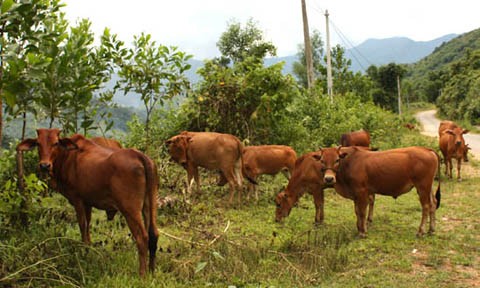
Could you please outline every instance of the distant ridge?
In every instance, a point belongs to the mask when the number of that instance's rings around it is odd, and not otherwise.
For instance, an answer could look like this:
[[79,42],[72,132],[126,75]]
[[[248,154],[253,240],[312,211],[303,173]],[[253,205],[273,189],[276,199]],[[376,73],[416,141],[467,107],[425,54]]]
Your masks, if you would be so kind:
[[415,41],[405,37],[396,37],[384,39],[368,39],[356,47],[346,50],[346,57],[352,60],[352,71],[364,71],[371,65],[384,65],[393,62],[400,64],[407,64],[416,62],[432,53],[436,48],[444,43],[449,41],[458,36],[457,34],[450,34],[428,41]]
[[[346,57],[352,61],[351,70],[355,72],[363,72],[371,65],[381,66],[393,62],[400,64],[407,64],[414,63],[431,54],[436,48],[458,36],[457,34],[449,34],[429,41],[415,41],[405,37],[397,37],[382,39],[368,39],[356,47],[346,50]],[[269,66],[282,61],[286,63],[283,68],[283,74],[292,74],[294,62],[298,61],[296,55],[281,57],[274,57],[265,59],[265,65]],[[115,101],[124,106],[129,106],[138,107],[143,105],[139,96],[132,93],[126,96],[119,92],[114,97]],[[199,82],[200,78],[196,71],[203,66],[203,61],[190,58],[189,62],[193,67],[185,73],[192,84]],[[112,87],[118,76],[114,75],[111,82],[106,87]]]

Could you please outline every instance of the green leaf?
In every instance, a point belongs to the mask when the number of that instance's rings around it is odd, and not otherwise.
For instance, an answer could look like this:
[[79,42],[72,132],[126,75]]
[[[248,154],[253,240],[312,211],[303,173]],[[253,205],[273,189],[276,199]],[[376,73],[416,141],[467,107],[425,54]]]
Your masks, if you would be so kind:
[[2,2],[1,10],[2,14],[5,13],[10,10],[10,9],[14,3],[14,1],[12,0],[6,0]]
[[207,263],[208,262],[199,262],[197,265],[196,270],[195,268],[195,273],[197,273],[201,271],[206,267]]

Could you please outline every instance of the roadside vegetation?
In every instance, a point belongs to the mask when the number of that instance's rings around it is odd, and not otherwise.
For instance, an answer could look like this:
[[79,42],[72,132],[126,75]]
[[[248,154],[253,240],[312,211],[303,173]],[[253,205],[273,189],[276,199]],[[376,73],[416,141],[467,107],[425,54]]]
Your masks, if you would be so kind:
[[[342,47],[334,47],[332,54],[335,95],[331,98],[326,95],[325,57],[320,33],[312,33],[316,81],[314,87],[306,88],[304,48],[300,45],[294,75],[282,75],[282,62],[265,68],[264,57],[275,55],[275,44],[265,41],[255,21],[230,23],[217,44],[222,56],[205,61],[198,84],[188,83],[184,73],[190,68],[186,61],[192,57],[177,48],[155,43],[147,33],[135,36],[132,49],[107,28],[96,46],[89,21],[83,20],[70,27],[61,13],[62,3],[55,1],[11,1],[2,2],[0,22],[5,31],[2,35],[0,78],[1,121],[0,137],[4,139],[0,157],[0,287],[365,287],[479,287],[480,212],[478,208],[480,175],[475,159],[463,169],[464,181],[459,183],[442,178],[442,204],[437,213],[437,233],[420,238],[415,236],[421,216],[421,208],[415,190],[397,199],[377,196],[374,219],[366,239],[357,238],[353,202],[337,195],[333,189],[326,189],[325,224],[315,227],[312,197],[306,194],[282,224],[274,221],[274,197],[288,182],[282,175],[260,177],[260,200],[246,199],[242,204],[228,205],[226,187],[217,187],[217,173],[202,171],[202,194],[186,193],[186,171],[169,160],[164,141],[183,130],[231,133],[239,137],[246,145],[279,144],[292,146],[299,155],[325,147],[336,146],[342,133],[366,128],[372,136],[372,146],[380,150],[417,145],[438,149],[437,140],[420,135],[413,112],[438,106],[444,115],[453,115],[467,125],[475,124],[475,108],[467,103],[469,115],[449,114],[451,104],[462,100],[455,93],[457,84],[468,83],[468,101],[476,100],[477,81],[469,76],[478,76],[478,51],[468,52],[450,67],[451,79],[441,97],[433,99],[413,93],[410,68],[393,63],[380,67],[371,66],[365,74],[351,72]],[[21,192],[17,186],[15,145],[21,140],[9,135],[14,120],[22,138],[35,137],[34,128],[48,126],[62,128],[64,134],[107,135],[148,154],[157,164],[159,179],[159,248],[155,273],[141,280],[137,274],[137,251],[124,218],[119,215],[109,222],[104,211],[94,210],[91,224],[92,246],[82,244],[74,210],[64,197],[49,188],[44,178],[37,173],[37,152],[25,152],[25,190]],[[143,118],[115,107],[111,98],[116,91],[139,93],[144,104]],[[397,79],[402,79],[403,114],[398,116]],[[119,79],[112,91],[101,90],[115,70]],[[410,131],[405,124],[413,124],[417,127]]]

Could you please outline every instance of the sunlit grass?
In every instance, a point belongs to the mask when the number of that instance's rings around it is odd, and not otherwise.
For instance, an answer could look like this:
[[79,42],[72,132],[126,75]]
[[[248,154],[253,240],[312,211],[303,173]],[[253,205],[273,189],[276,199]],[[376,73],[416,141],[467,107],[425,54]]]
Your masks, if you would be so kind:
[[[311,195],[305,195],[283,223],[275,223],[273,197],[286,182],[282,175],[260,178],[260,199],[244,201],[243,205],[228,206],[228,188],[214,186],[215,179],[204,179],[203,194],[189,197],[189,203],[177,202],[174,206],[159,210],[158,220],[160,233],[156,272],[145,279],[138,278],[138,263],[136,247],[122,216],[118,215],[109,223],[104,212],[94,210],[91,231],[94,244],[89,247],[82,244],[73,208],[59,195],[43,201],[43,208],[35,215],[28,231],[21,231],[14,227],[0,227],[11,231],[0,243],[0,286],[31,287],[226,287],[230,285],[238,287],[474,287],[479,285],[480,226],[479,191],[480,177],[465,175],[462,183],[442,178],[442,204],[436,214],[437,232],[417,239],[416,234],[421,219],[421,207],[415,190],[396,199],[382,196],[376,196],[374,220],[368,228],[368,237],[362,240],[357,237],[353,202],[338,195],[331,188],[325,191],[325,224],[314,226],[314,207]],[[181,197],[179,188],[176,196]]]

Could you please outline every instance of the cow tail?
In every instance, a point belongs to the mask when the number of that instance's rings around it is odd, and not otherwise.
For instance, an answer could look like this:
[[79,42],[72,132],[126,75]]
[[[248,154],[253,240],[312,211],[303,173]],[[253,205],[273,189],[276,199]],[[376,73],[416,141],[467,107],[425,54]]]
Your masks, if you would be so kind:
[[255,185],[258,185],[258,183],[252,178],[250,174],[247,170],[243,159],[243,146],[242,142],[238,141],[239,143],[238,147],[241,160],[241,172],[249,182]]
[[158,235],[158,230],[156,226],[157,210],[157,196],[158,184],[157,169],[155,163],[144,154],[138,153],[139,157],[143,164],[145,170],[146,184],[146,192],[144,201],[148,204],[149,211],[144,211],[145,215],[144,216],[146,220],[145,223],[148,223],[148,227],[145,227],[148,232],[149,263],[149,268],[152,273],[155,267],[155,257],[157,249]]
[[441,183],[441,159],[439,155],[436,151],[432,150],[433,154],[434,152],[437,157],[438,166],[437,164],[437,170],[438,186],[435,194],[436,202],[436,208],[437,210],[440,206],[441,198],[441,187],[440,189]]

